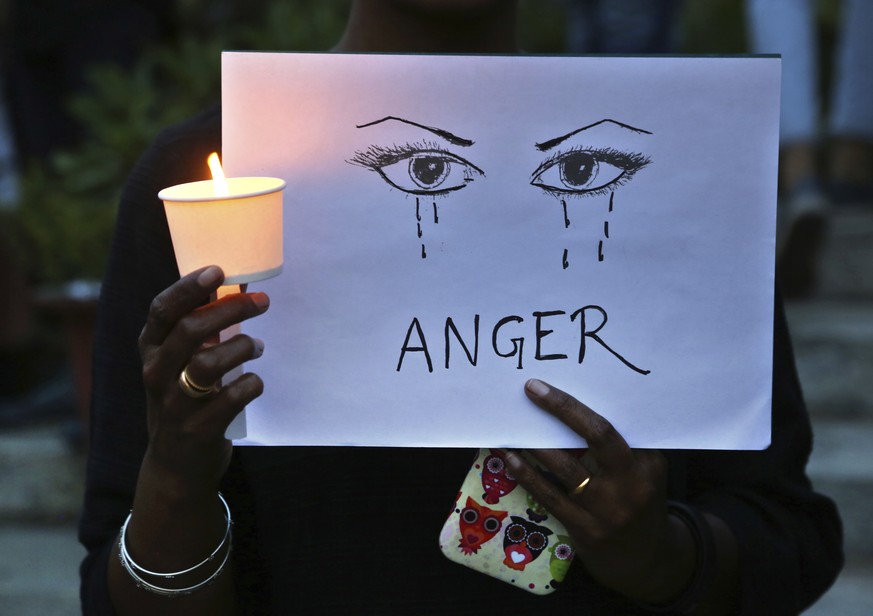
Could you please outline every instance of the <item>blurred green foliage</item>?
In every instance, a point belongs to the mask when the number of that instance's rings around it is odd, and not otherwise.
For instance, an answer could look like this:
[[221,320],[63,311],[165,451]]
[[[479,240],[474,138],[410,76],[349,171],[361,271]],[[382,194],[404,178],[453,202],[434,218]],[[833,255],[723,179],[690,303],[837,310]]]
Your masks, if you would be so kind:
[[177,16],[179,36],[171,43],[149,48],[131,70],[108,64],[92,67],[88,76],[88,89],[70,101],[71,114],[84,130],[86,136],[76,148],[55,152],[47,162],[26,162],[22,173],[20,198],[17,210],[3,213],[0,227],[8,236],[33,284],[57,283],[80,278],[101,279],[109,248],[116,208],[124,180],[142,152],[162,128],[187,118],[220,98],[220,52],[224,49],[251,49],[316,50],[329,48],[341,35],[348,8],[348,1],[276,0],[269,2],[193,2],[180,2]]
[[560,0],[545,1],[541,0],[519,0],[518,17],[518,39],[520,48],[529,53],[561,53],[565,51],[565,34],[564,29],[566,25],[564,1]]
[[745,2],[741,0],[686,0],[683,7],[681,28],[682,48],[683,52],[691,54],[728,54],[745,53],[747,49],[747,38],[745,16]]

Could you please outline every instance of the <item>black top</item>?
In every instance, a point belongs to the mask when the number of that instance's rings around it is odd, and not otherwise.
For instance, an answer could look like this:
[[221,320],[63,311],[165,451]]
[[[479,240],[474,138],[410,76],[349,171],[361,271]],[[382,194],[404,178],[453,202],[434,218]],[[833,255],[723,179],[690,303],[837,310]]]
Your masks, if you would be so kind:
[[[470,450],[276,447],[238,447],[222,488],[234,513],[234,569],[245,613],[416,614],[525,614],[561,608],[585,615],[638,613],[638,609],[591,580],[577,564],[561,589],[546,597],[536,596],[448,561],[439,551],[438,535],[473,457]],[[80,539],[89,552],[81,567],[83,607],[86,614],[113,614],[107,587],[107,565],[112,543],[131,506],[139,467],[147,444],[146,407],[137,342],[152,298],[179,278],[162,204],[156,196],[160,188],[204,178],[207,153],[220,150],[220,110],[217,106],[186,123],[164,132],[139,162],[124,189],[108,271],[102,291],[96,343],[90,455]],[[833,502],[813,491],[804,469],[811,447],[811,429],[798,383],[781,304],[776,305],[772,446],[763,452],[669,451],[669,496],[718,515],[730,526],[740,547],[743,614],[797,614],[828,588],[842,565],[841,524]]]

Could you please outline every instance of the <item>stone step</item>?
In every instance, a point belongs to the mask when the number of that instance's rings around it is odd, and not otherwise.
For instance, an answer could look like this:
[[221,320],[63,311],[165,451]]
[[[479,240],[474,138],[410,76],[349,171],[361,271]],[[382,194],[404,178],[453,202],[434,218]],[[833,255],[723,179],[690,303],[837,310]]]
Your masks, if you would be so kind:
[[75,526],[71,524],[51,525],[37,525],[0,523],[0,595],[3,604],[2,613],[17,616],[73,616],[82,614],[79,598],[78,567],[84,555],[84,549],[77,543]]
[[795,351],[798,371],[811,415],[815,417],[823,415],[846,418],[873,418],[873,329],[873,298],[848,300],[820,298],[811,300],[786,302],[786,311]]
[[78,518],[82,503],[85,461],[83,455],[70,447],[62,433],[62,424],[57,422],[39,426],[0,431],[0,523],[14,522],[45,523],[53,524],[75,522]]
[[870,616],[873,612],[873,560],[849,558],[843,570],[833,586],[815,605],[803,612],[803,616]]
[[833,208],[827,212],[827,230],[819,261],[817,297],[828,298],[852,298],[873,299],[873,207],[858,206],[839,209]]
[[846,552],[856,558],[873,560],[873,516],[869,516],[869,504],[873,491],[873,457],[869,454],[873,441],[873,420],[841,420],[813,418],[814,446],[807,470],[816,490],[832,498],[837,504],[843,520]]

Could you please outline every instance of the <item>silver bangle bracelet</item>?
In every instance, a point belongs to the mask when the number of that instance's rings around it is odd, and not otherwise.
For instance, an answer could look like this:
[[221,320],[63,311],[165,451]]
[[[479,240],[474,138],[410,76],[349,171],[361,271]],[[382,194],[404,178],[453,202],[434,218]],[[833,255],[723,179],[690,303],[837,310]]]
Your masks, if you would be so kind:
[[132,578],[137,587],[141,588],[155,594],[167,597],[175,597],[189,595],[198,590],[214,582],[222,573],[230,556],[232,549],[232,540],[228,544],[228,548],[222,561],[218,568],[208,577],[204,580],[188,587],[178,588],[166,588],[149,583],[136,573],[125,558],[120,555],[120,559],[123,566]]
[[[232,550],[232,537],[231,533],[232,521],[230,510],[228,504],[221,493],[217,494],[225,509],[226,519],[227,524],[224,536],[218,546],[201,562],[184,570],[167,573],[153,572],[137,564],[129,554],[126,544],[126,530],[132,516],[132,511],[127,517],[121,528],[119,539],[119,558],[122,565],[132,578],[138,587],[143,588],[151,592],[165,596],[185,595],[205,586],[215,580],[223,571]],[[225,552],[224,558],[216,570],[204,580],[192,586],[181,588],[166,588],[155,584],[143,578],[143,575],[164,580],[172,580],[180,576],[192,573],[214,561],[223,549]]]

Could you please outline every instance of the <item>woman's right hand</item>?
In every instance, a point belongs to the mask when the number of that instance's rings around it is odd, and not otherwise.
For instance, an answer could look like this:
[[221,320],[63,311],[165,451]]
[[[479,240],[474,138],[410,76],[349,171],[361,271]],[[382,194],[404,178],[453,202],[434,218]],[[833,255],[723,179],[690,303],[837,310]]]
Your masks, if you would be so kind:
[[[201,396],[195,389],[208,390],[230,371],[263,353],[263,343],[242,333],[219,343],[220,331],[267,311],[270,299],[263,293],[239,293],[212,300],[225,277],[219,267],[211,266],[188,274],[154,298],[139,341],[147,403],[148,444],[140,469],[132,510],[124,538],[127,551],[139,566],[157,572],[183,572],[200,562],[189,574],[157,581],[164,587],[183,588],[214,577],[213,583],[187,596],[169,598],[138,588],[120,561],[117,541],[108,568],[110,596],[118,614],[235,614],[232,562],[202,560],[224,543],[229,523],[216,491],[229,464],[233,445],[223,436],[234,417],[263,391],[263,382],[256,374],[244,374]],[[195,391],[179,381],[183,370]]]
[[166,496],[177,496],[185,500],[200,496],[213,499],[230,459],[231,443],[224,436],[227,426],[243,408],[263,392],[263,381],[255,374],[244,374],[203,397],[192,397],[180,383],[180,376],[184,370],[190,382],[205,388],[220,383],[223,376],[246,361],[260,357],[263,352],[263,342],[242,334],[219,343],[218,338],[222,330],[263,313],[269,308],[269,298],[263,293],[241,293],[210,301],[225,277],[215,265],[188,274],[161,293],[153,300],[139,343],[148,408],[149,443],[141,473],[150,473],[155,481],[159,481]]

